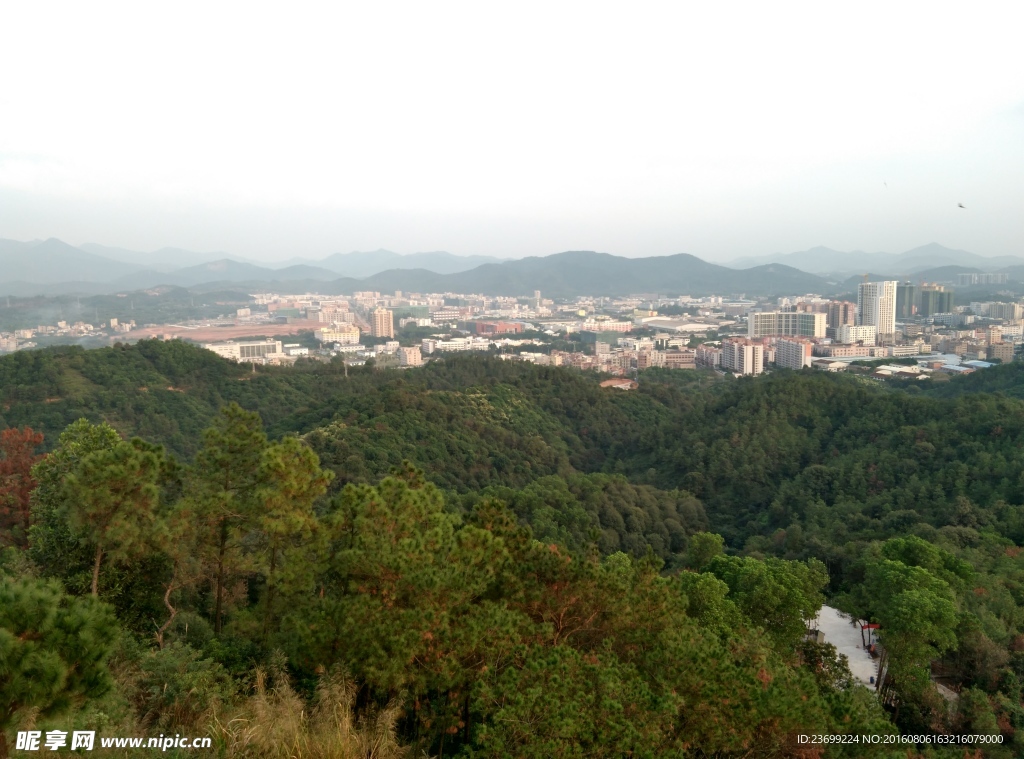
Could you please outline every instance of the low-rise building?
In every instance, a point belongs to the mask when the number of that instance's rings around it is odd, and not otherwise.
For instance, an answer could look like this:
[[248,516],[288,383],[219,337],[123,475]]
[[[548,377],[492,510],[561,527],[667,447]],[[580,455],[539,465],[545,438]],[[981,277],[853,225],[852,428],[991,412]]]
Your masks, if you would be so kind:
[[518,334],[524,331],[523,324],[518,322],[496,321],[478,321],[473,323],[476,334],[483,335],[512,334]]
[[811,366],[816,369],[832,372],[844,371],[850,367],[849,362],[828,358],[818,358],[813,360]]
[[410,347],[399,347],[398,352],[399,362],[400,366],[405,366],[414,367],[423,365],[421,352],[419,347],[414,346]]
[[327,327],[322,328],[317,331],[317,339],[325,344],[354,345],[359,343],[361,334],[359,328],[353,324],[342,323]]
[[990,345],[988,351],[988,359],[997,359],[1003,363],[1008,363],[1014,360],[1014,344],[1007,342],[997,342]]
[[239,362],[249,362],[264,363],[280,359],[285,355],[280,341],[268,339],[257,341],[231,341],[208,343],[202,344],[203,348],[210,350],[225,358]]
[[664,367],[670,369],[696,369],[696,351],[692,350],[670,350],[664,352]]
[[867,346],[872,346],[876,344],[877,330],[875,326],[871,325],[841,325],[836,328],[836,341],[843,344],[861,343]]
[[580,324],[579,331],[603,332],[605,331],[626,333],[634,329],[634,322],[624,321],[615,321],[607,320],[605,321],[587,321]]

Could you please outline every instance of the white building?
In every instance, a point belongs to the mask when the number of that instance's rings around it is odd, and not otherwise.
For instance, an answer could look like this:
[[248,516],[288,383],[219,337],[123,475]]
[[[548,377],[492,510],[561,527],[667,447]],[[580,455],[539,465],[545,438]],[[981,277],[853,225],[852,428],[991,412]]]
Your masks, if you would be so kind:
[[263,363],[267,361],[279,359],[285,355],[282,349],[282,342],[268,339],[266,340],[237,342],[233,341],[206,343],[201,346],[225,358],[239,362],[252,362]]
[[877,338],[877,330],[875,326],[859,325],[841,325],[836,328],[836,341],[845,344],[849,344],[861,342],[866,346],[875,345]]
[[448,352],[478,350],[488,350],[494,343],[490,340],[474,337],[464,337],[448,340],[424,339],[421,345],[422,353],[430,354],[436,352]]
[[326,344],[330,343],[344,345],[354,345],[359,343],[361,334],[359,328],[351,324],[339,324],[334,326],[321,328],[317,332],[317,339]]
[[762,373],[764,368],[764,352],[763,345],[749,340],[736,338],[723,341],[721,361],[722,368],[743,375],[756,375]]
[[812,343],[805,339],[790,337],[783,337],[775,341],[775,362],[778,367],[796,370],[811,366],[812,358]]
[[896,297],[897,281],[884,281],[882,282],[865,282],[858,285],[857,326],[874,326],[879,337],[892,335],[895,331]]
[[579,331],[584,331],[603,332],[610,331],[626,333],[633,330],[635,326],[633,322],[605,320],[593,320],[581,322],[578,328]]

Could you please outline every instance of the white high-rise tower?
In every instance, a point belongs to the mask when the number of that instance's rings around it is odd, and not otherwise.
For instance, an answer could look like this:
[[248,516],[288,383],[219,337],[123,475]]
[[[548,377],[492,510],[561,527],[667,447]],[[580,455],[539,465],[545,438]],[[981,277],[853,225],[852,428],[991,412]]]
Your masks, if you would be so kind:
[[896,293],[897,281],[884,281],[882,282],[864,282],[858,286],[857,323],[860,326],[875,326],[878,336],[889,336],[895,334]]

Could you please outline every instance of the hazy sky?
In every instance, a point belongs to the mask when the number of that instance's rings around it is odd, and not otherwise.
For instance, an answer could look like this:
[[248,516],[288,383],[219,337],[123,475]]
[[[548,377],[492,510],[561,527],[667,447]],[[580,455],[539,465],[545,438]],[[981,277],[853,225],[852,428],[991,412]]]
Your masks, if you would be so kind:
[[833,248],[899,251],[933,241],[987,255],[1024,253],[1024,64],[1019,41],[1024,4],[1011,2],[699,3],[513,2],[157,3],[33,2],[0,3],[0,238],[50,238],[144,249],[172,246],[266,259],[385,247],[403,253],[427,250],[518,256],[590,248],[630,256],[687,252],[717,260],[825,245]]

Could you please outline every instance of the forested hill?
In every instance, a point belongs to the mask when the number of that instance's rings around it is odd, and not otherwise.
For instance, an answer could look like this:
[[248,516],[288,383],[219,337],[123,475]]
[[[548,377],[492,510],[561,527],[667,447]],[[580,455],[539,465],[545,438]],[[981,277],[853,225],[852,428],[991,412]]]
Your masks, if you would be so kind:
[[[417,371],[376,371],[309,362],[290,368],[239,366],[184,342],[144,341],[91,352],[74,348],[19,352],[0,358],[0,426],[33,428],[44,434],[44,448],[53,447],[60,432],[77,418],[108,422],[124,436],[139,436],[186,460],[197,452],[203,430],[230,401],[259,413],[271,436],[302,434],[335,473],[334,490],[347,483],[373,483],[408,459],[443,489],[466,495],[491,487],[522,488],[544,477],[599,473],[625,476],[629,482],[665,491],[685,490],[704,501],[713,527],[734,546],[770,550],[765,542],[791,530],[806,541],[842,544],[848,536],[880,538],[923,524],[935,529],[955,527],[949,505],[965,498],[1004,534],[1024,543],[1024,526],[1016,526],[1014,511],[995,512],[999,503],[1024,503],[1024,457],[1018,455],[1024,432],[1024,367],[1014,363],[921,390],[893,391],[862,379],[814,373],[780,373],[757,379],[698,382],[699,373],[647,371],[637,393],[610,392],[599,387],[596,375],[477,357],[452,357]],[[991,387],[997,394],[972,392]]]
[[[601,389],[596,374],[458,355],[401,373],[303,361],[289,368],[235,365],[185,343],[146,341],[130,346],[21,352],[0,358],[1,427],[38,429],[51,455],[39,476],[31,527],[11,528],[10,540],[27,550],[32,573],[59,578],[72,593],[98,587],[125,628],[150,636],[165,591],[180,600],[200,638],[165,629],[196,660],[158,665],[211,672],[212,661],[242,679],[245,661],[265,661],[277,645],[289,656],[288,673],[310,688],[327,661],[343,664],[381,709],[401,692],[412,692],[426,711],[404,711],[398,737],[435,754],[443,744],[478,755],[551,755],[520,751],[535,738],[508,732],[508,723],[575,702],[578,687],[628,690],[640,733],[605,735],[624,752],[664,757],[699,735],[721,755],[739,754],[770,733],[765,754],[786,755],[800,721],[837,731],[842,709],[858,727],[881,717],[862,701],[830,701],[844,681],[810,650],[796,653],[804,625],[826,594],[845,611],[882,622],[889,657],[895,720],[900,729],[986,732],[1003,736],[1011,757],[1024,730],[1024,410],[1022,370],[1014,363],[943,383],[903,389],[860,378],[805,371],[729,381],[701,372],[646,371],[636,392]],[[201,566],[161,549],[152,554],[112,551],[108,569],[97,575],[96,532],[87,533],[67,488],[136,461],[154,467],[154,523],[172,532],[191,524],[224,524],[223,531],[191,535]],[[753,690],[719,696],[753,710],[679,718],[677,695],[693,707],[701,683],[725,676],[690,648],[698,637]],[[546,678],[556,671],[566,678],[547,704],[503,701],[499,694],[554,687]],[[219,550],[239,552],[230,589],[210,571]],[[204,510],[245,493],[264,495],[218,522]],[[930,663],[961,696],[953,710],[927,684]],[[754,697],[759,677],[774,700],[785,687],[808,705],[778,707]],[[254,486],[225,486],[218,472],[248,465]],[[703,673],[691,680],[667,664],[674,656]],[[261,563],[285,533],[281,565]],[[563,641],[559,625],[578,614],[581,621]],[[818,683],[802,680],[811,661],[818,661]],[[306,516],[287,515],[286,504],[307,503]],[[454,559],[450,574],[427,545]],[[485,645],[473,630],[504,631]],[[80,458],[96,446],[110,459]],[[118,438],[143,438],[120,449]]]

